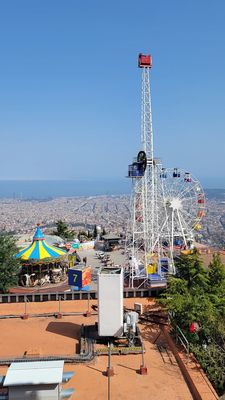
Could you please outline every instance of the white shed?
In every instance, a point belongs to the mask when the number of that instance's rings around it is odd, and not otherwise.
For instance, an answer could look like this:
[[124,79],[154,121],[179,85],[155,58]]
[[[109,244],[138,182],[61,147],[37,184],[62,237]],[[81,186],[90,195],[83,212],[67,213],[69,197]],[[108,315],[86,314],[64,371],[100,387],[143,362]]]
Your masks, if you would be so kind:
[[8,387],[8,395],[9,400],[33,400],[31,399],[40,400],[56,400],[60,399],[60,385],[63,379],[63,373],[64,361],[43,361],[31,362],[17,362],[11,364],[7,372],[4,382],[4,387]]

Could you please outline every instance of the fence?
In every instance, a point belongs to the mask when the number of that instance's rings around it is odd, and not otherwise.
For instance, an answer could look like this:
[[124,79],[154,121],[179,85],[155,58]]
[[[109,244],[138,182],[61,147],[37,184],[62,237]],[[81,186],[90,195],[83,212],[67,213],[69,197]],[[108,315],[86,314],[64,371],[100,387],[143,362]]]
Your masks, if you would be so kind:
[[170,311],[168,314],[170,323],[174,337],[175,337],[176,343],[180,342],[181,346],[182,345],[186,352],[188,357],[189,357],[190,349],[190,345],[186,337],[181,329],[178,325],[174,323],[172,314]]
[[[97,299],[97,291],[87,291],[89,292],[81,291],[64,292],[44,293],[35,293],[13,294],[0,294],[0,303],[22,303],[27,301],[30,302],[58,301],[59,299],[64,300],[78,300]],[[161,288],[155,289],[124,289],[124,298],[149,297],[156,297],[160,294],[162,290]]]

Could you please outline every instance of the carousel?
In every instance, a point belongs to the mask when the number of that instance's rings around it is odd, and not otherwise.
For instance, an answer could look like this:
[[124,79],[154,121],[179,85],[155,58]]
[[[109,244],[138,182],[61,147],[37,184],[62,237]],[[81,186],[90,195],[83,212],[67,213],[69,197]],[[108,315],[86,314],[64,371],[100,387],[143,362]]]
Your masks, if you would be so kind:
[[66,279],[66,274],[68,266],[67,259],[67,252],[63,250],[53,246],[49,245],[46,241],[39,224],[38,225],[35,234],[34,234],[32,243],[27,247],[16,254],[16,258],[21,260],[21,267],[19,275],[19,285],[24,286],[30,287],[38,285],[41,286],[45,284],[55,283],[59,283]]

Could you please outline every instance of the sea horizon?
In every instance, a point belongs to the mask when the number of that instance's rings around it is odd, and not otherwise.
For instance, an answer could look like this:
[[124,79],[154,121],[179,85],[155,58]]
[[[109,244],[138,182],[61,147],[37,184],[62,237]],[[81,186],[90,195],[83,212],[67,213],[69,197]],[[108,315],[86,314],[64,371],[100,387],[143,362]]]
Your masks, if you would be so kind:
[[[88,179],[54,180],[0,180],[0,198],[5,198],[25,200],[29,199],[33,200],[63,197],[89,196],[112,195],[129,195],[131,192],[131,180],[125,179],[98,179],[100,180]],[[219,191],[218,194],[224,192],[225,188],[221,187],[208,187],[205,185],[203,189],[210,192],[215,191]]]
[[86,179],[73,179],[69,180],[0,180],[0,198],[29,199],[43,199],[61,197],[89,196],[106,195],[118,195],[129,194],[131,189],[131,182],[125,179],[105,179],[100,180]]

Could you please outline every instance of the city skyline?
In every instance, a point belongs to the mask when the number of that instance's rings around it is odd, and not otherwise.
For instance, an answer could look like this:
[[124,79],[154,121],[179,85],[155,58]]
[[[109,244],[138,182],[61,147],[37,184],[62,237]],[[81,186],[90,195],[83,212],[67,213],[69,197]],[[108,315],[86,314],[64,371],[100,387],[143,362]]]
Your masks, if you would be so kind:
[[[130,216],[129,205],[130,207],[130,200],[128,195],[116,195],[112,196],[102,195],[100,196],[92,196],[86,197],[82,196],[72,197],[63,197],[48,199],[45,201],[38,200],[8,199],[0,199],[1,210],[0,231],[13,232],[20,237],[24,235],[33,236],[34,231],[38,222],[49,232],[55,231],[56,221],[61,220],[77,231],[99,225],[108,232],[113,232],[118,234],[127,232],[127,222]],[[225,193],[222,191],[206,190],[207,206],[207,212],[201,223],[201,231],[196,231],[197,242],[217,248],[224,248],[225,240]]]
[[166,167],[179,167],[191,172],[200,179],[204,187],[225,187],[223,150],[225,143],[223,131],[224,121],[223,107],[225,94],[223,38],[225,31],[223,24],[225,5],[221,0],[215,5],[208,1],[188,2],[174,0],[168,4],[144,1],[142,7],[133,1],[116,2],[107,5],[102,1],[82,3],[54,1],[49,0],[44,3],[24,1],[2,2],[0,6],[1,16],[0,32],[2,51],[0,109],[0,131],[2,154],[0,162],[0,180],[75,180],[122,179],[127,173],[127,166],[140,148],[140,72],[137,67],[137,56],[139,52],[151,53],[153,57],[153,66],[151,77],[155,157],[161,157]]

